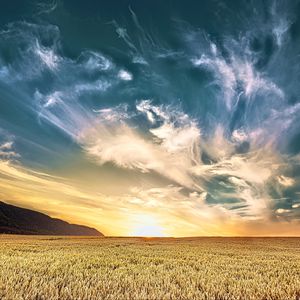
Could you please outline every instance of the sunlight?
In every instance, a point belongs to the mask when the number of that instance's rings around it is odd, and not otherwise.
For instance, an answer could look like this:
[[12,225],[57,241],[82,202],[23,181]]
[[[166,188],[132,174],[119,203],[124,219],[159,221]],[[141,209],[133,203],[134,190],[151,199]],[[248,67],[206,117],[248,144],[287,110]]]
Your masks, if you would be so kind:
[[135,220],[135,227],[133,231],[132,231],[130,235],[133,236],[154,237],[161,237],[165,236],[164,233],[164,228],[160,226],[160,225],[156,218],[152,216],[141,214],[143,215],[138,215],[136,219]]

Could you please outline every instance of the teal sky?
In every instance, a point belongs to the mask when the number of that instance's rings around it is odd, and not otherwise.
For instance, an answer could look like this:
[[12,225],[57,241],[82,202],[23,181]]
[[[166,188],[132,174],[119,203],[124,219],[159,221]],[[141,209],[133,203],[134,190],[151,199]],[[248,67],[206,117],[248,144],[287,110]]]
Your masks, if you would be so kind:
[[299,235],[300,199],[300,84],[300,1],[205,1],[148,1],[144,0],[94,1],[90,0],[12,1],[1,2],[0,22],[0,196],[4,201],[35,209],[66,220],[94,226],[108,234],[119,235]]

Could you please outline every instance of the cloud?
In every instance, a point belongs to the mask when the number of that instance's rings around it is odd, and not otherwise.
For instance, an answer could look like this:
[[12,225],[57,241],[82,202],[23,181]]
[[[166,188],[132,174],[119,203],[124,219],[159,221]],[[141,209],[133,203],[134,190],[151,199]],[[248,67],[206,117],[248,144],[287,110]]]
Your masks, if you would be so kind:
[[[215,79],[215,83],[222,89],[223,93],[222,97],[228,110],[232,110],[240,94],[244,94],[249,100],[257,94],[270,94],[274,97],[280,98],[284,98],[284,92],[273,82],[255,69],[255,64],[250,57],[242,57],[237,53],[234,52],[234,47],[228,45],[227,49],[231,56],[226,60],[219,52],[215,44],[210,43],[211,53],[208,55],[203,53],[200,58],[195,58],[191,59],[194,66],[201,68],[201,67],[213,72]],[[229,43],[235,44],[237,41],[230,41]],[[241,89],[237,88],[241,86]]]
[[13,141],[7,141],[0,144],[0,159],[15,159],[19,157],[21,156],[16,152],[14,150],[14,145]]
[[284,186],[286,187],[293,186],[295,182],[296,181],[292,178],[290,178],[282,175],[277,177],[279,183]]
[[131,81],[133,79],[133,75],[127,71],[125,70],[120,70],[118,74],[118,76],[121,80],[126,81]]
[[[234,210],[234,214],[250,219],[270,218],[272,211],[272,197],[269,193],[267,186],[274,178],[279,178],[278,182],[286,186],[288,181],[283,181],[285,177],[282,173],[286,164],[270,143],[263,146],[257,143],[257,134],[251,132],[247,134],[243,131],[235,131],[230,139],[226,138],[225,131],[221,124],[217,126],[213,136],[203,137],[197,122],[181,111],[178,107],[153,105],[148,99],[136,103],[136,112],[129,114],[127,106],[120,106],[115,109],[104,109],[94,112],[90,112],[78,104],[70,106],[64,101],[55,111],[42,111],[43,117],[70,135],[93,161],[100,165],[111,163],[118,167],[145,173],[153,172],[187,188],[206,196],[202,198],[208,201],[207,197],[213,197],[220,205],[224,205],[228,210]],[[141,115],[145,116],[150,124],[147,137],[132,125],[132,120]],[[211,182],[217,182],[220,177],[228,178],[227,186],[235,192],[216,192],[210,188]],[[251,145],[251,152],[237,153],[236,148],[246,141]],[[229,198],[239,199],[237,203],[225,206],[222,199]],[[203,152],[211,159],[209,163],[203,161]],[[243,206],[238,208],[238,204]]]
[[93,51],[85,51],[83,52],[82,52],[79,58],[80,63],[83,65],[86,70],[90,72],[101,71],[107,71],[113,68],[114,66],[110,59],[101,54],[101,53]]
[[[90,130],[88,129],[80,134],[79,141],[87,154],[100,164],[111,162],[120,167],[130,169],[135,169],[144,172],[153,171],[190,188],[194,185],[193,181],[189,176],[186,164],[191,165],[191,161],[186,152],[166,152],[163,145],[154,142],[150,142],[143,137],[137,132],[125,124],[121,124],[111,127],[108,125],[104,126],[102,125]],[[175,160],[175,155],[178,155],[179,160]]]
[[[133,21],[141,36],[138,46],[127,29],[112,22],[119,37],[129,48],[128,56],[139,72],[132,73],[110,56],[97,51],[86,50],[71,58],[64,55],[59,29],[52,25],[40,25],[21,22],[9,25],[1,35],[14,55],[13,62],[4,64],[4,59],[0,57],[0,75],[7,90],[13,91],[17,83],[21,94],[17,110],[27,107],[38,122],[34,123],[43,134],[37,137],[46,143],[58,143],[65,137],[80,149],[80,159],[87,159],[92,168],[117,174],[112,186],[118,186],[118,177],[137,181],[137,186],[123,193],[116,191],[116,195],[105,195],[94,189],[83,178],[86,188],[60,178],[56,178],[26,168],[23,160],[15,150],[16,145],[8,139],[0,143],[0,169],[3,191],[21,202],[23,195],[29,205],[35,206],[43,199],[42,207],[58,214],[59,210],[54,204],[74,207],[77,216],[86,220],[79,208],[92,214],[93,221],[97,221],[97,216],[90,211],[93,206],[111,216],[115,216],[112,211],[116,210],[123,221],[116,230],[121,230],[126,218],[137,212],[156,214],[165,219],[164,225],[169,231],[183,234],[201,234],[260,233],[255,224],[266,224],[266,232],[273,232],[281,221],[286,229],[296,224],[298,203],[294,203],[299,185],[297,156],[288,148],[297,137],[299,126],[299,103],[294,103],[293,96],[276,64],[287,65],[288,51],[286,47],[290,22],[280,18],[278,22],[273,18],[272,27],[257,29],[262,49],[266,43],[260,33],[269,32],[274,40],[274,48],[269,61],[262,61],[263,50],[255,50],[252,44],[257,32],[252,28],[238,37],[227,35],[220,41],[214,42],[200,30],[185,31],[184,45],[178,51],[155,43],[138,22],[136,15],[131,11]],[[296,65],[292,73],[288,81],[294,81],[299,72]],[[60,129],[61,136],[56,132],[58,139],[50,138],[53,128]],[[66,165],[76,163],[73,159],[69,162],[61,161],[62,168]],[[28,128],[27,136],[34,135],[35,130]],[[22,144],[22,136],[17,136],[16,144]],[[108,224],[113,225],[111,220],[106,217]]]
[[[56,92],[47,96],[43,99],[43,95],[37,94],[38,100],[44,104],[39,116],[59,128],[72,137],[83,149],[88,156],[94,161],[101,165],[108,162],[112,162],[119,167],[146,172],[153,171],[185,186],[197,188],[197,186],[189,174],[189,169],[199,158],[199,152],[198,143],[200,136],[200,132],[195,122],[189,119],[189,117],[177,110],[169,112],[163,107],[154,106],[149,104],[149,110],[157,122],[164,122],[161,126],[156,127],[149,130],[153,137],[150,141],[140,132],[129,125],[131,115],[126,112],[127,106],[120,106],[115,109],[104,109],[97,111],[91,112],[77,102],[68,103],[65,99],[67,95]],[[54,110],[49,104],[49,100],[55,99],[50,104],[56,103]],[[136,114],[141,111],[141,105],[139,102]]]
[[38,40],[37,39],[36,44],[34,50],[35,54],[39,57],[42,63],[51,70],[54,71],[58,66],[60,59],[58,55],[56,55],[53,49],[44,47],[40,45]]
[[290,212],[290,210],[286,209],[279,208],[279,209],[276,210],[276,211],[278,214],[282,214]]

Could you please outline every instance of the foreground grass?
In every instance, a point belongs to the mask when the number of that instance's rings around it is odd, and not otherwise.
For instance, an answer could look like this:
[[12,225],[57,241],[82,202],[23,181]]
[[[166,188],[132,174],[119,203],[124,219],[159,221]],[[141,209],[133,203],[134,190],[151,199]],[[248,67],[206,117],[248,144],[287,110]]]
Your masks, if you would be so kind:
[[9,236],[2,235],[0,239],[0,299],[105,299],[285,299],[300,299],[300,238],[223,238],[167,239],[121,238],[86,238]]

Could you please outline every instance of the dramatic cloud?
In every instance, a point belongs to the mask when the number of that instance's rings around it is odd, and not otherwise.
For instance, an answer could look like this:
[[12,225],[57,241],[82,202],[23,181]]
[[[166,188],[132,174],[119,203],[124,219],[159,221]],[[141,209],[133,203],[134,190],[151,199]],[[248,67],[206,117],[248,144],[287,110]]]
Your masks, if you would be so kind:
[[[107,234],[133,234],[140,232],[133,229],[145,220],[161,235],[198,235],[299,234],[300,201],[299,116],[299,42],[294,36],[296,17],[292,6],[276,1],[266,11],[259,4],[254,14],[246,4],[236,20],[239,24],[238,33],[216,14],[214,23],[220,30],[220,35],[211,34],[212,29],[185,23],[168,15],[172,29],[155,34],[155,28],[145,25],[132,7],[128,8],[126,23],[112,18],[99,26],[99,36],[91,41],[80,32],[81,42],[74,41],[62,21],[54,26],[38,19],[66,8],[57,3],[35,7],[36,20],[11,22],[2,28],[0,34],[0,89],[1,93],[0,130],[0,179],[1,198],[58,216],[64,211],[64,218],[94,225]],[[224,5],[222,14],[233,13],[229,6]]]

